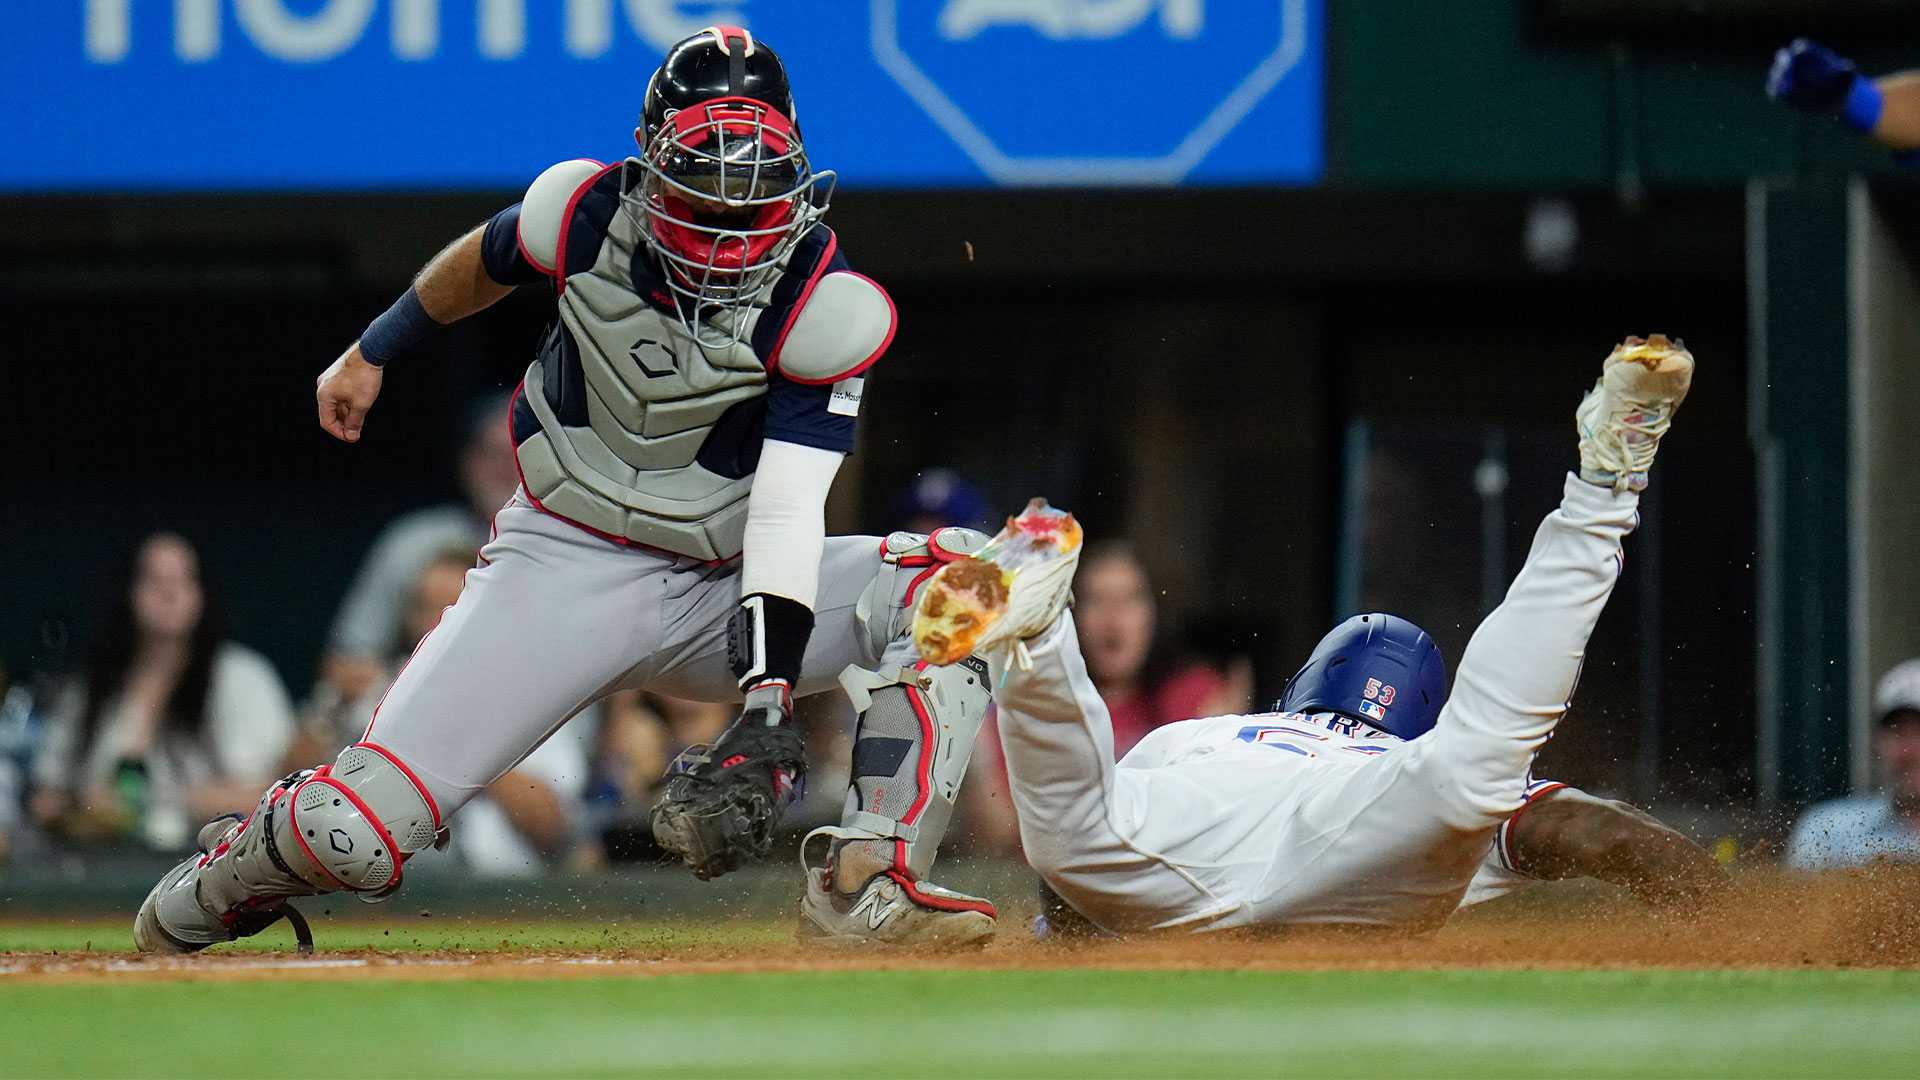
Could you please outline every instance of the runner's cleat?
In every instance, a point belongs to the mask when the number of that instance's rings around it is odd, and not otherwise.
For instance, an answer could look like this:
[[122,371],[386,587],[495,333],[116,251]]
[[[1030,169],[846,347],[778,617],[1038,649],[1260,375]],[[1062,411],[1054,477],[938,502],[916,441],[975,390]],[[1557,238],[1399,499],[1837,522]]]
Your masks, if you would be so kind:
[[1035,498],[974,556],[945,566],[929,582],[914,613],[913,636],[922,657],[934,665],[953,664],[971,654],[1009,648],[1023,668],[1030,666],[1023,642],[1049,628],[1070,601],[1070,591],[1084,539],[1083,530],[1070,513],[1051,508],[1044,499]]
[[1680,341],[1656,333],[1649,338],[1629,337],[1612,351],[1604,362],[1602,375],[1576,411],[1582,480],[1619,491],[1644,491],[1660,439],[1665,435],[1675,412],[1689,391],[1695,360]]

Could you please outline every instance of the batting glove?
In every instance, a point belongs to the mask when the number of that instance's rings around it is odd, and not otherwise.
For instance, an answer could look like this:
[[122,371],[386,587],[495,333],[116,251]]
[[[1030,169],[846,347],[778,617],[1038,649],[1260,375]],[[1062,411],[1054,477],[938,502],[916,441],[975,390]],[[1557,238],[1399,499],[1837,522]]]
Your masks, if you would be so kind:
[[1766,85],[1768,95],[1778,101],[1806,110],[1833,113],[1850,128],[1863,133],[1870,132],[1878,121],[1883,104],[1880,92],[1869,79],[1860,74],[1855,64],[1832,49],[1806,38],[1798,38],[1776,52]]

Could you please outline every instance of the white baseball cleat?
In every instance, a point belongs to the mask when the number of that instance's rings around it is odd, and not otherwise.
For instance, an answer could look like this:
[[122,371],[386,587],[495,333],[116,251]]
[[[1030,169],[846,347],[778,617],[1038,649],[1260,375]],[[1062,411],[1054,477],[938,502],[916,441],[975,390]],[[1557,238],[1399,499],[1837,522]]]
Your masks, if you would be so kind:
[[1044,499],[1036,498],[972,557],[944,566],[928,583],[915,609],[913,636],[921,656],[932,664],[947,666],[973,654],[1008,648],[1023,668],[1030,667],[1023,641],[1046,631],[1066,608],[1084,539],[1083,531],[1070,513],[1050,507]]
[[876,873],[854,897],[834,892],[832,867],[807,872],[807,892],[801,903],[799,938],[804,944],[837,947],[900,947],[930,949],[953,949],[986,944],[997,927],[991,903],[895,872]]
[[1601,377],[1576,410],[1582,480],[1619,491],[1644,491],[1660,439],[1667,433],[1672,417],[1688,392],[1696,363],[1681,341],[1653,333],[1648,339],[1630,336],[1606,357]]

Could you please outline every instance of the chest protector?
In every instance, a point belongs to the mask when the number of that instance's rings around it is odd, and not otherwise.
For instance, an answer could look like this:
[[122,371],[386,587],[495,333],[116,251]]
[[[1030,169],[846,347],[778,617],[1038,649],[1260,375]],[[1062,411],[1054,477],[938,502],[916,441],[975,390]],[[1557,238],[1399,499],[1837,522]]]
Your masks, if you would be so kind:
[[[702,465],[702,451],[729,410],[766,395],[768,375],[750,343],[754,314],[741,341],[716,328],[696,341],[674,313],[659,310],[640,295],[631,270],[643,241],[628,214],[614,213],[590,268],[566,276],[558,307],[559,326],[527,372],[525,399],[541,429],[519,444],[519,459],[525,486],[544,509],[605,535],[703,559],[726,559],[740,552],[753,475],[725,475]],[[555,369],[576,364],[581,387],[566,387],[570,373]],[[574,403],[564,423],[555,402]]]

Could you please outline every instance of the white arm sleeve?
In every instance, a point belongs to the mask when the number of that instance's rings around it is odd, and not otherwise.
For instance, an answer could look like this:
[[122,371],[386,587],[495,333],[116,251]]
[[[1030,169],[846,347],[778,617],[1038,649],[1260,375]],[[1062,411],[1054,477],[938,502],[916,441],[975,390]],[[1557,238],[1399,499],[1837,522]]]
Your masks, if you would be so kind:
[[769,439],[765,443],[751,490],[743,545],[742,596],[764,593],[788,598],[814,608],[825,536],[824,503],[844,455],[838,452]]

